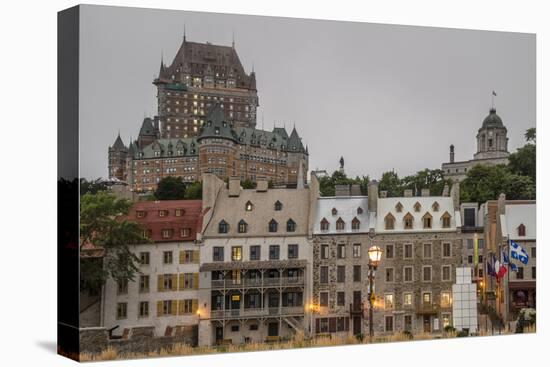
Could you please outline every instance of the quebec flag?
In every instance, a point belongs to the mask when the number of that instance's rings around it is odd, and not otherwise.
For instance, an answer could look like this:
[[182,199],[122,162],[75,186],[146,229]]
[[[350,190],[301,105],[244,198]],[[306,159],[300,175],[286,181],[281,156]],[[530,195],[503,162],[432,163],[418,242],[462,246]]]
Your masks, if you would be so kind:
[[512,240],[510,240],[510,256],[512,259],[519,260],[521,263],[526,264],[528,263],[528,255],[526,251],[519,244]]

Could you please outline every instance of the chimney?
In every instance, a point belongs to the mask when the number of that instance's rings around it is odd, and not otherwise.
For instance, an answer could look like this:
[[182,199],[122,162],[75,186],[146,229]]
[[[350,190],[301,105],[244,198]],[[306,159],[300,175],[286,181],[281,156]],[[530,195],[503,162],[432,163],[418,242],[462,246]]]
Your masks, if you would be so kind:
[[454,163],[455,159],[454,158],[455,155],[454,150],[454,145],[451,144],[450,147],[449,156],[450,154],[450,163]]
[[442,196],[447,197],[449,196],[449,188],[448,184],[445,184],[443,189]]
[[356,184],[352,184],[351,187],[351,196],[361,196],[361,189],[360,185]]
[[375,180],[373,180],[369,182],[368,187],[368,208],[369,212],[377,212],[378,190],[378,182]]
[[413,190],[411,189],[405,189],[404,192],[404,197],[412,197],[413,195]]
[[299,168],[297,178],[297,189],[303,189],[304,187],[304,173],[303,166],[302,162],[299,162]]
[[267,192],[268,190],[268,181],[266,177],[258,177],[256,183],[256,191],[259,192]]
[[505,214],[506,195],[503,193],[501,193],[498,198],[497,202],[498,214]]
[[240,178],[238,177],[234,177],[234,176],[229,178],[229,185],[228,183],[229,195],[231,197],[238,197],[240,194],[241,187],[240,186]]
[[460,186],[459,181],[454,181],[451,187],[450,194],[451,197],[453,202],[454,210],[459,210],[460,204]]
[[335,185],[335,196],[339,197],[350,196],[350,185],[345,184],[347,185]]
[[320,196],[319,191],[319,181],[314,171],[311,171],[311,178],[309,186],[309,202],[308,225],[308,237],[311,237],[313,233],[313,229],[315,224],[315,220],[314,215],[316,208],[317,200]]
[[383,191],[380,191],[380,198],[387,198],[387,193],[389,192],[385,190],[381,190]]
[[425,188],[421,189],[421,195],[422,197],[426,197],[430,196],[430,189],[428,188]]

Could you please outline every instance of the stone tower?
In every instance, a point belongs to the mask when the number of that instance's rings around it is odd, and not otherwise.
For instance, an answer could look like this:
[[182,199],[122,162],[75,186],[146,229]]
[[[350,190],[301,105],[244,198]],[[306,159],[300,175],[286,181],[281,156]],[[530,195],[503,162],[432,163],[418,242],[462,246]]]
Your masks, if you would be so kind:
[[509,156],[508,145],[507,130],[500,117],[496,113],[496,108],[491,108],[488,116],[484,120],[482,126],[478,131],[477,138],[477,151],[474,155],[474,160],[483,159],[507,158]]
[[126,161],[128,153],[128,148],[124,144],[119,134],[116,139],[114,143],[108,150],[108,172],[109,178],[114,178],[125,181]]

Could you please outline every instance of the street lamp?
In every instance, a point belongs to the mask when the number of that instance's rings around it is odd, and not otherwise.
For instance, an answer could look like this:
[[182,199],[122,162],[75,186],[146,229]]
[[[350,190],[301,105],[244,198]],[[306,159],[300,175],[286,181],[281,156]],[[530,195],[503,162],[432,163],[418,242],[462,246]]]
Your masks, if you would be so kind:
[[373,320],[373,311],[375,298],[374,285],[375,272],[380,262],[382,255],[382,251],[380,247],[374,245],[369,248],[368,253],[369,261],[368,265],[369,295],[369,335],[371,343],[374,335]]

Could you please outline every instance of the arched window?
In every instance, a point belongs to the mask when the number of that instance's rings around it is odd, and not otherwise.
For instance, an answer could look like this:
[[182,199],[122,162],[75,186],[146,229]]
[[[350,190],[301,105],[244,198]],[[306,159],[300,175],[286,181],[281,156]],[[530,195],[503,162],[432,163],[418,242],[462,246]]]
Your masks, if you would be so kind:
[[393,230],[395,226],[395,217],[390,213],[388,213],[384,219],[385,225],[385,229],[388,230]]
[[278,200],[277,200],[274,205],[274,210],[276,211],[280,211],[282,210],[282,206],[283,206],[281,202]]
[[524,224],[520,224],[517,229],[518,231],[518,236],[520,236],[524,237],[526,234],[526,228]]
[[322,231],[328,231],[329,229],[329,223],[327,219],[325,218],[323,218],[320,223],[320,227]]
[[222,219],[219,223],[218,228],[218,232],[221,233],[227,233],[229,228],[229,227],[228,223],[224,220]]
[[360,220],[356,217],[354,217],[352,221],[352,230],[359,230],[360,228]]
[[339,217],[336,223],[336,229],[339,230],[344,230],[345,228],[345,224],[344,220],[340,217]]
[[296,223],[291,219],[290,218],[287,222],[287,232],[295,232],[296,227]]
[[451,216],[447,211],[441,216],[442,226],[444,228],[450,228],[451,224]]
[[439,204],[436,200],[432,205],[432,210],[435,212],[439,211]]
[[246,205],[245,203],[245,210],[248,211],[252,211],[253,209],[253,205],[250,201],[247,201]]
[[247,226],[248,226],[246,222],[245,221],[241,219],[238,224],[238,233],[247,233]]
[[430,213],[426,212],[424,216],[422,217],[423,221],[423,228],[426,229],[431,229],[432,227],[432,216]]
[[421,209],[421,204],[418,202],[417,201],[414,205],[414,208],[415,212],[419,212]]
[[271,233],[277,232],[278,228],[278,223],[273,218],[269,223],[268,230],[269,228],[269,232],[273,232]]
[[402,211],[403,207],[403,205],[399,202],[398,202],[395,207],[396,212],[400,213]]
[[414,217],[409,213],[407,213],[404,217],[403,219],[404,223],[404,229],[413,229],[413,227]]

